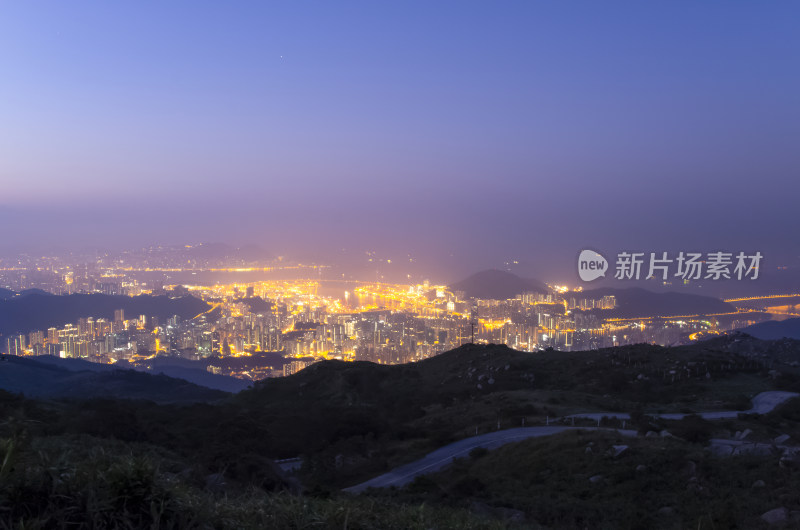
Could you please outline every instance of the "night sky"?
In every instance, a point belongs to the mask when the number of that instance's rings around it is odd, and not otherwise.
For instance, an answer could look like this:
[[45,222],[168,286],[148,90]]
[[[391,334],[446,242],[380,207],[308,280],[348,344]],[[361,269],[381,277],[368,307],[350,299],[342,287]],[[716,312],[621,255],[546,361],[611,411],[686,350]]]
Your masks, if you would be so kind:
[[516,258],[550,273],[572,264],[579,249],[762,251],[771,264],[798,263],[800,218],[800,5],[796,2],[530,2],[52,2],[0,3],[0,250],[90,245],[116,247],[210,241],[259,245],[276,252],[323,256],[345,250],[377,249],[388,255],[414,255],[475,270]]

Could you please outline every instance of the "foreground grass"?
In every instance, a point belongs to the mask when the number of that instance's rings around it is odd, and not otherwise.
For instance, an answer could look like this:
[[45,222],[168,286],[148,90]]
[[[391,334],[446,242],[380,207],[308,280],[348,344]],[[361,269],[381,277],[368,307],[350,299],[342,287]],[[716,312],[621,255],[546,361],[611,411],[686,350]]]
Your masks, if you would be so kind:
[[346,497],[316,498],[267,491],[257,488],[227,485],[219,481],[209,485],[208,477],[185,461],[152,447],[99,439],[88,436],[70,437],[44,437],[28,440],[23,437],[13,436],[0,440],[0,528],[14,529],[75,528],[247,529],[252,528],[397,528],[502,528],[500,523],[477,517],[462,509],[402,503],[391,500]]

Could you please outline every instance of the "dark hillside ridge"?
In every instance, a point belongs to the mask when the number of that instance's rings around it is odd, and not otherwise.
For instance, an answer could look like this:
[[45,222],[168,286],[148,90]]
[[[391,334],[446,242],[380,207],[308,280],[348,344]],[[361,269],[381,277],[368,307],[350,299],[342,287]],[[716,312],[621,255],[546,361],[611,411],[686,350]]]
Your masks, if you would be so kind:
[[215,401],[230,396],[227,392],[207,388],[184,380],[161,375],[153,375],[133,370],[122,370],[106,365],[95,365],[88,369],[71,370],[53,363],[25,357],[3,356],[0,365],[0,389],[13,393],[21,393],[27,396],[47,398],[65,398],[78,399],[97,398],[140,399],[166,403]]
[[544,293],[548,292],[546,284],[534,279],[524,279],[509,272],[495,269],[491,269],[479,272],[459,282],[453,284],[448,287],[454,291],[464,291],[469,298],[503,300],[512,299],[518,295],[529,292]]
[[671,292],[654,292],[641,288],[603,288],[588,290],[574,296],[578,297],[598,299],[608,295],[616,296],[617,306],[614,310],[604,310],[603,315],[624,318],[725,313],[737,311],[735,307],[717,298],[700,295]]
[[69,323],[76,323],[79,318],[89,317],[113,320],[115,310],[123,309],[127,318],[134,318],[141,314],[158,317],[162,322],[176,314],[184,319],[190,319],[209,309],[209,304],[195,297],[172,298],[165,296],[142,295],[134,297],[118,295],[90,294],[56,295],[31,294],[0,301],[0,335],[6,336],[17,333],[26,333],[37,330],[45,330],[51,327],[62,327]]
[[146,366],[136,366],[124,361],[118,362],[112,365],[91,362],[81,359],[63,358],[45,355],[31,358],[42,363],[60,367],[72,371],[87,371],[104,372],[116,370],[134,370],[155,375],[162,374],[172,378],[185,380],[200,386],[232,393],[238,392],[246,388],[250,385],[249,381],[210,372],[205,369],[210,363],[201,361],[191,361],[183,359],[170,357],[157,357],[149,361]]
[[784,338],[800,340],[800,318],[792,318],[781,321],[769,321],[756,324],[740,330],[759,339],[766,340],[775,340]]

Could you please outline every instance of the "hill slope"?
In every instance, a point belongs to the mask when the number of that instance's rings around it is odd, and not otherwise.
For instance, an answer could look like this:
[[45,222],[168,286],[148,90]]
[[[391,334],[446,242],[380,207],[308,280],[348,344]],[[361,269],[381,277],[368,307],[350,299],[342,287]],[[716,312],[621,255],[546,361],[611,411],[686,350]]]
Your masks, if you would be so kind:
[[546,293],[548,290],[546,285],[538,280],[522,278],[506,271],[492,269],[479,272],[461,281],[448,286],[454,291],[464,291],[469,298],[503,300],[513,298],[519,294],[530,292]]
[[195,402],[217,400],[229,395],[225,392],[215,390],[163,375],[153,375],[132,370],[120,370],[110,366],[93,365],[88,369],[71,370],[57,364],[24,357],[3,356],[0,365],[0,389],[15,393],[22,393],[28,396],[54,398],[58,397],[80,399],[99,397],[129,399],[142,399],[160,402]]
[[773,340],[785,338],[800,340],[800,318],[793,318],[781,321],[770,321],[764,322],[750,326],[741,330],[743,332],[763,340]]
[[56,366],[72,371],[87,371],[104,372],[116,370],[134,370],[155,375],[160,374],[177,379],[181,379],[200,386],[225,392],[236,393],[248,387],[250,383],[244,380],[228,376],[208,372],[205,368],[208,364],[198,361],[190,361],[177,358],[163,357],[157,357],[140,366],[121,361],[111,365],[90,362],[82,359],[64,359],[57,357],[45,355],[31,358],[39,362]]

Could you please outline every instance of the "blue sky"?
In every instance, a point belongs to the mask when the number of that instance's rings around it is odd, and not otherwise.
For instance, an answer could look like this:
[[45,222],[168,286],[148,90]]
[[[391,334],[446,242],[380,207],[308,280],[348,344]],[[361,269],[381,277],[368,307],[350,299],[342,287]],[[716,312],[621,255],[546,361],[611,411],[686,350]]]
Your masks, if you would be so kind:
[[293,250],[304,242],[318,248],[358,246],[469,254],[530,257],[543,251],[572,255],[580,246],[656,249],[766,246],[788,259],[800,253],[796,240],[800,158],[800,4],[783,2],[76,2],[7,2],[0,4],[0,233],[3,245],[68,243],[114,245],[220,240]]

